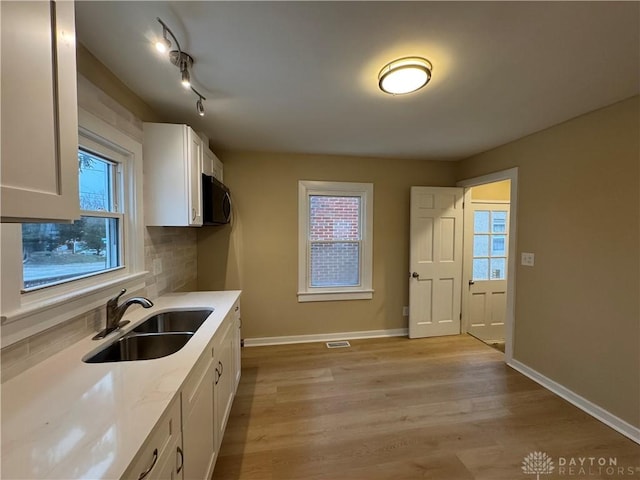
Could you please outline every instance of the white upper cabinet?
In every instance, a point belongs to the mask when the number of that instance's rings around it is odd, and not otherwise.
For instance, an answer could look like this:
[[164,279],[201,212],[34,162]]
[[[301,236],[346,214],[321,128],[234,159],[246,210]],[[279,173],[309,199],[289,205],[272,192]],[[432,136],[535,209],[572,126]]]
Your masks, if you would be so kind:
[[0,215],[2,222],[67,221],[79,218],[78,175],[78,132],[76,78],[76,51],[74,5],[71,1],[47,2],[1,1],[0,5],[1,29],[1,191]]
[[215,154],[209,149],[205,148],[203,171],[204,173],[215,178],[222,183],[223,181],[223,164]]
[[147,226],[202,226],[202,179],[201,174],[203,170],[203,143],[199,136],[187,125],[155,123],[144,123],[144,141],[143,145],[144,167],[144,198],[145,222]]

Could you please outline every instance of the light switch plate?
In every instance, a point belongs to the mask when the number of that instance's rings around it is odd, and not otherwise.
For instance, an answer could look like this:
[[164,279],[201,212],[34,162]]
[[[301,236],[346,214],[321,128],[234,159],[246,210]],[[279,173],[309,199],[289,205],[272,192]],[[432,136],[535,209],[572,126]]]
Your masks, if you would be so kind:
[[534,266],[535,261],[535,257],[534,253],[521,252],[521,265],[526,266]]
[[402,316],[404,317],[408,317],[409,315],[409,307],[407,306],[403,306],[402,311]]

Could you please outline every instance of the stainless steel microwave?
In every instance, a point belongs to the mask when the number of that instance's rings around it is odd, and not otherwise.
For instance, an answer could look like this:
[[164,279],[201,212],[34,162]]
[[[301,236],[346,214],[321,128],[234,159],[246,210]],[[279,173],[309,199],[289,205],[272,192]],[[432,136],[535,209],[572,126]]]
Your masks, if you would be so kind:
[[231,201],[229,189],[222,183],[212,176],[202,174],[203,210],[203,225],[222,225],[230,223],[231,217]]

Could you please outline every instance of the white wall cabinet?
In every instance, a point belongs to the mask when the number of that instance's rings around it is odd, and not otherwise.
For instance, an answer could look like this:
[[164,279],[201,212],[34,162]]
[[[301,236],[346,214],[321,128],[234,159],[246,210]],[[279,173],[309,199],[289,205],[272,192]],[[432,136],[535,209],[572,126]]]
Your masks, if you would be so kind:
[[78,133],[76,75],[76,52],[74,3],[70,1],[33,2],[3,1],[0,5],[1,29],[1,155],[0,216],[2,222],[45,221],[67,221],[79,218],[78,175]]
[[223,183],[223,163],[219,159],[210,149],[205,146],[204,159],[203,169],[203,173],[212,176],[222,183]]
[[202,178],[204,146],[199,136],[187,125],[155,123],[144,123],[144,195],[145,225],[150,226],[202,226]]

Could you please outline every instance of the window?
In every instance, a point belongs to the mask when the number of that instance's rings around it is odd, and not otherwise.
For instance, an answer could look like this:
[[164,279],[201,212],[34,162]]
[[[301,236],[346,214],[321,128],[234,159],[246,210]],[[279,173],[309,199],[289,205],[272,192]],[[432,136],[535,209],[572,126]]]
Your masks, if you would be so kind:
[[79,130],[78,171],[81,218],[73,224],[3,224],[0,230],[1,243],[0,256],[1,282],[2,346],[6,346],[103,305],[121,287],[133,292],[144,288],[144,228],[142,219],[142,146],[140,142],[93,115],[80,108],[78,112]]
[[28,291],[53,285],[120,267],[123,262],[121,254],[123,214],[120,207],[121,179],[119,164],[113,159],[121,156],[114,152],[109,152],[111,158],[107,158],[91,152],[85,148],[80,148],[78,152],[79,194],[81,218],[72,224],[49,224],[35,223],[22,225],[23,290]]
[[363,183],[299,181],[299,273],[298,298],[300,302],[360,299],[372,299],[372,255],[373,185]]
[[472,277],[474,281],[491,280],[506,280],[507,244],[506,240],[507,224],[507,211],[497,210],[479,210],[474,212],[473,264]]

